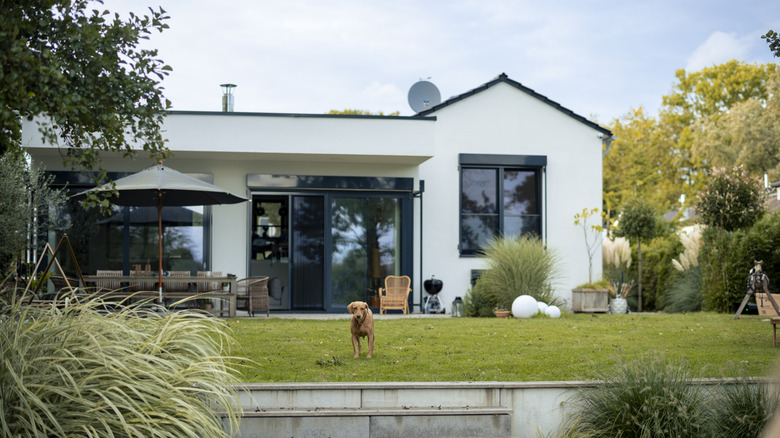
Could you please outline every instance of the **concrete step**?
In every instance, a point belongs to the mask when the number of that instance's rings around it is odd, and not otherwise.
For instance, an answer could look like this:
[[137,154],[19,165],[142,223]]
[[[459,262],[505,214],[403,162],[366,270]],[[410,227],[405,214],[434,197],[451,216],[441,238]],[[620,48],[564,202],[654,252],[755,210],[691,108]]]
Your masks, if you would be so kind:
[[264,437],[351,438],[386,438],[402,436],[406,438],[466,437],[475,438],[511,436],[511,409],[498,407],[424,408],[403,408],[396,408],[259,409],[244,412],[238,436],[244,438]]

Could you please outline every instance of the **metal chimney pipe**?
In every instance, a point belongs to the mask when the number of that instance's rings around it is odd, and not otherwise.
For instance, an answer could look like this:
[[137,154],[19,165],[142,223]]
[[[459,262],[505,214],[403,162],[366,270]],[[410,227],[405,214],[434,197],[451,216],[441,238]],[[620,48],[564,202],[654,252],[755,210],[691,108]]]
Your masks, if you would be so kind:
[[238,85],[227,83],[219,85],[223,88],[222,105],[222,112],[234,112],[234,98],[233,93],[234,89]]

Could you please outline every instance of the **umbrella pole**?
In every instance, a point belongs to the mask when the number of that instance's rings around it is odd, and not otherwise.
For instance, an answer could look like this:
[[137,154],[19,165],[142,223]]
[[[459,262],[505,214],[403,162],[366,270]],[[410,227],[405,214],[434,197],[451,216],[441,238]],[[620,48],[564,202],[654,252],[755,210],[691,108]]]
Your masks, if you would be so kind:
[[162,276],[162,193],[158,192],[157,206],[158,216],[158,282],[159,304],[163,306],[163,296],[162,289],[163,291]]

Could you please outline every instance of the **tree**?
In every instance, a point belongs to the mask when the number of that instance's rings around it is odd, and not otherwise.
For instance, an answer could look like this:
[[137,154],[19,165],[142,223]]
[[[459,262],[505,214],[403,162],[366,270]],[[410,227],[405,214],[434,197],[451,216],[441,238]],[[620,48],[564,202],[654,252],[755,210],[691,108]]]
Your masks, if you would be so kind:
[[761,36],[761,38],[766,40],[770,50],[774,53],[776,57],[780,57],[780,34],[772,30],[768,30],[767,34]]
[[693,134],[692,152],[707,166],[730,167],[735,164],[744,165],[748,172],[755,175],[768,174],[772,180],[780,179],[780,95],[780,73],[776,73],[767,83],[769,97],[764,101],[754,98],[734,104],[728,112],[716,118],[705,118],[698,121],[692,126]]
[[169,26],[163,22],[169,18],[162,8],[142,17],[131,13],[126,21],[106,10],[88,10],[89,0],[32,0],[23,2],[4,2],[0,12],[0,152],[21,148],[21,118],[35,119],[45,141],[67,148],[65,163],[84,170],[100,167],[100,152],[107,151],[121,152],[126,156],[134,155],[136,144],[156,159],[168,156],[160,128],[165,109],[170,108],[170,101],[164,99],[160,82],[172,69],[157,58],[157,51],[138,47],[142,40],[148,39],[152,31],[162,31]]
[[638,247],[637,267],[638,269],[638,311],[642,312],[642,266],[641,243],[642,239],[650,240],[656,235],[656,213],[652,205],[640,198],[636,197],[626,201],[622,207],[617,230],[615,234],[620,237],[636,238]]
[[[381,111],[374,113],[367,110],[351,109],[346,109],[341,111],[335,110],[331,110],[326,114],[337,115],[373,115],[384,116],[385,114]],[[400,114],[399,110],[388,114],[388,116],[397,116]]]
[[[748,64],[733,60],[726,63],[706,68],[696,72],[689,73],[682,69],[675,72],[678,83],[674,85],[672,93],[663,97],[663,104],[660,112],[659,121],[665,131],[663,135],[675,157],[673,168],[679,170],[678,193],[695,192],[703,186],[708,166],[706,162],[707,156],[693,151],[694,127],[697,120],[708,120],[712,123],[718,123],[720,118],[738,103],[754,99],[764,105],[770,96],[769,81],[777,73],[777,65],[772,63],[764,64]],[[685,186],[693,186],[686,190]]]
[[[616,137],[609,152],[604,158],[603,178],[604,182],[604,211],[610,216],[627,200],[640,194],[657,209],[666,210],[680,195],[677,169],[674,164],[674,156],[669,143],[666,139],[663,128],[656,119],[647,116],[641,107],[633,110],[622,118],[614,121],[610,128]],[[645,190],[651,186],[653,190]]]
[[729,169],[723,168],[713,168],[709,173],[710,177],[705,188],[697,196],[696,207],[705,224],[728,231],[751,227],[764,214],[763,191],[760,178],[750,176],[745,170],[743,166],[735,166]]
[[6,152],[0,156],[0,228],[0,279],[14,272],[15,262],[26,248],[31,250],[40,249],[46,239],[44,232],[54,223],[55,213],[66,200],[63,192],[49,188],[51,177],[45,177],[42,169],[29,166],[21,153]]

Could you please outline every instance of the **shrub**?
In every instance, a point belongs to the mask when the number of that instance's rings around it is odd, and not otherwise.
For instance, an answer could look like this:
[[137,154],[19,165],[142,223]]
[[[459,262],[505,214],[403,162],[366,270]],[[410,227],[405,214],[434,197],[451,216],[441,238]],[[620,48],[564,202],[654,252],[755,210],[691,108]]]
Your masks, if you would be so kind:
[[710,408],[709,414],[713,435],[726,438],[757,438],[762,436],[762,432],[780,406],[780,400],[777,392],[771,389],[766,383],[742,377],[731,383],[727,383],[719,386],[715,392],[712,400],[709,404]]
[[[14,298],[0,302],[0,355],[4,362],[0,369],[0,436],[210,436],[226,436],[237,429],[237,396],[232,386],[238,382],[227,355],[231,341],[224,321],[199,314],[177,313],[161,316],[137,308],[117,307],[115,312],[106,315],[100,312],[104,305],[99,299],[78,302],[70,294],[53,306],[36,308],[22,305]],[[225,431],[215,409],[227,413],[230,431]]]
[[505,236],[500,238],[494,238],[489,241],[484,251],[487,268],[482,274],[477,282],[476,287],[486,300],[498,307],[509,309],[516,298],[521,295],[529,295],[550,305],[562,305],[560,301],[554,294],[554,282],[559,278],[561,267],[560,258],[554,250],[545,247],[541,240],[534,236],[526,236],[514,237]]
[[603,382],[592,388],[583,389],[574,396],[575,412],[569,418],[570,428],[580,434],[597,437],[702,437],[707,427],[705,405],[698,388],[692,385],[688,372],[680,364],[670,363],[660,357],[648,356],[629,362],[619,362],[614,373],[603,373]]
[[671,313],[680,313],[701,311],[702,307],[702,272],[700,266],[695,266],[676,274],[671,282],[670,287],[664,297],[664,311]]
[[746,291],[746,278],[753,265],[753,258],[749,249],[745,248],[746,230],[727,231],[714,227],[707,227],[703,233],[703,243],[700,254],[700,262],[702,277],[702,310],[729,313],[734,311],[734,304],[742,301]]
[[727,231],[731,231],[752,226],[764,213],[763,198],[763,189],[760,178],[750,176],[745,170],[743,166],[736,166],[730,169],[720,168],[714,168],[710,171],[706,186],[697,196],[696,207],[705,224],[723,229]]
[[475,287],[470,289],[469,289],[463,298],[464,306],[464,312],[465,316],[474,317],[486,317],[493,316],[492,310],[496,307],[496,303],[489,300],[481,290]]

